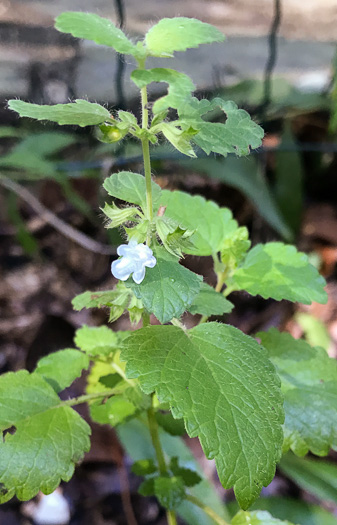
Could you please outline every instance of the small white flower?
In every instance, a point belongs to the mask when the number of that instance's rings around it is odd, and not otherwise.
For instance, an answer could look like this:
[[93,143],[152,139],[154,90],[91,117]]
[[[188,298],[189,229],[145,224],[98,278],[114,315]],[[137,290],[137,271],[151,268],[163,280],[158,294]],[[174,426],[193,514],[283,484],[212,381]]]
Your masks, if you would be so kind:
[[156,260],[151,249],[146,244],[138,244],[136,240],[131,240],[128,245],[124,244],[119,246],[117,250],[117,254],[123,257],[112,263],[111,268],[113,276],[120,280],[125,281],[128,279],[131,274],[133,279],[136,284],[140,284],[143,280],[145,276],[145,267],[153,268],[156,264]]

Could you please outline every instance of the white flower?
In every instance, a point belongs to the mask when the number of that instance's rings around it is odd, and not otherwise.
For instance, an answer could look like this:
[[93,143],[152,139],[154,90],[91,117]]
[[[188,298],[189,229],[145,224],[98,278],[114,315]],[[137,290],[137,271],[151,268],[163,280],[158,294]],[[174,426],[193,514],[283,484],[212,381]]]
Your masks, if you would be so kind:
[[131,240],[128,245],[124,244],[119,246],[117,250],[117,254],[123,257],[112,263],[111,268],[113,276],[120,280],[124,281],[128,279],[131,274],[135,283],[140,284],[143,280],[145,276],[145,267],[153,268],[156,264],[156,260],[151,249],[146,244],[138,244],[136,240]]

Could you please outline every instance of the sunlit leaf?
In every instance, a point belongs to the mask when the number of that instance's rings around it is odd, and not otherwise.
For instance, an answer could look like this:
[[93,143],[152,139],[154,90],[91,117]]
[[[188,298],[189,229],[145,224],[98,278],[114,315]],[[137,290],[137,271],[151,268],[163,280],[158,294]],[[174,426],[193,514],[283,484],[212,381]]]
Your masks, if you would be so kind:
[[151,56],[168,57],[173,56],[174,51],[184,51],[188,48],[195,48],[202,44],[224,41],[225,37],[220,31],[213,26],[202,22],[196,19],[183,17],[177,17],[173,18],[165,18],[161,20],[149,30],[145,37],[145,42],[148,52]]

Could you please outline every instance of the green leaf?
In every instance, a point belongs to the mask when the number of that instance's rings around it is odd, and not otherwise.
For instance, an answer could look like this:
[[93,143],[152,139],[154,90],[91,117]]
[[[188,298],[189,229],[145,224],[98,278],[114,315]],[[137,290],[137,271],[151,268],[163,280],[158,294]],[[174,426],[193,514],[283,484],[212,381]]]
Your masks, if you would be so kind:
[[119,110],[118,112],[118,116],[122,123],[123,123],[129,127],[138,127],[138,123],[137,119],[133,113],[127,111]]
[[[235,103],[216,98],[210,101],[192,98],[183,105],[177,108],[181,122],[186,122],[186,126],[191,126],[199,132],[193,137],[193,141],[208,155],[212,152],[222,154],[225,158],[228,153],[234,153],[240,156],[249,154],[250,148],[254,149],[261,146],[264,133],[263,129],[251,119],[250,115],[245,110],[239,109]],[[221,123],[206,122],[201,116],[219,107],[226,114],[226,123]]]
[[336,360],[329,357],[325,350],[319,347],[312,347],[303,340],[297,340],[287,333],[280,333],[276,329],[272,329],[267,332],[261,332],[257,335],[261,340],[263,345],[268,351],[271,359],[276,367],[282,382],[282,389],[285,399],[285,435],[284,450],[292,449],[297,455],[305,455],[309,450],[318,455],[327,455],[331,447],[337,451],[337,365]]
[[202,282],[200,291],[188,309],[188,311],[194,315],[199,314],[208,316],[215,315],[222,315],[225,313],[230,313],[233,308],[233,304],[225,298],[222,294],[217,292],[210,286]]
[[179,463],[178,457],[172,457],[170,463],[169,468],[174,475],[182,478],[185,486],[188,487],[192,487],[200,483],[202,479],[197,472],[180,466]]
[[154,314],[161,323],[166,323],[175,317],[180,317],[193,301],[200,289],[200,285],[201,277],[180,265],[176,258],[170,254],[162,247],[158,247],[153,251],[157,261],[156,267],[147,270],[144,280],[139,284],[134,283],[132,278],[125,282],[133,291],[138,299],[142,299],[145,309]]
[[103,424],[109,424],[113,427],[119,424],[132,415],[136,412],[136,408],[133,403],[126,399],[121,395],[115,395],[107,400],[106,402],[96,402],[90,406],[90,414],[93,420],[98,423]]
[[156,391],[161,402],[169,402],[174,418],[184,418],[187,432],[192,437],[198,436],[207,458],[215,460],[220,480],[225,488],[234,487],[236,496],[241,506],[246,508],[256,499],[263,485],[268,485],[274,477],[276,462],[280,459],[283,436],[281,425],[283,421],[283,401],[279,387],[279,379],[263,348],[252,339],[233,327],[214,323],[206,323],[186,332],[174,326],[153,326],[133,332],[125,341],[121,359],[127,361],[126,374],[131,378],[137,377],[144,392],[148,394]]
[[31,104],[20,100],[9,100],[8,105],[9,109],[17,112],[22,117],[27,117],[39,120],[48,120],[63,125],[78,125],[82,127],[101,124],[107,120],[112,120],[108,110],[102,106],[96,103],[92,103],[85,100],[77,99],[75,102],[66,104],[46,105]]
[[308,458],[299,458],[290,453],[282,458],[279,466],[282,472],[296,483],[299,487],[325,502],[332,502],[335,506],[337,503],[337,468],[335,464]]
[[195,247],[186,250],[186,253],[197,255],[211,255],[219,251],[225,239],[233,233],[238,228],[237,223],[232,217],[231,211],[226,208],[220,208],[217,204],[212,201],[208,201],[200,196],[192,196],[186,193],[179,191],[172,192],[164,189],[160,202],[164,206],[166,206],[165,216],[176,220],[181,226],[196,232],[189,238]]
[[134,474],[138,476],[144,476],[149,475],[154,473],[158,470],[153,460],[151,459],[142,459],[137,461],[132,465],[131,469]]
[[226,158],[212,158],[200,159],[193,161],[189,159],[178,162],[183,166],[189,169],[196,170],[205,173],[210,177],[221,181],[228,186],[236,188],[253,203],[259,214],[284,238],[289,241],[293,239],[293,234],[285,222],[274,198],[268,183],[263,174],[260,165],[255,158],[250,158],[229,156]]
[[154,478],[149,478],[151,479],[146,479],[146,480],[142,482],[138,489],[139,494],[140,494],[145,497],[152,496],[155,494],[154,482]]
[[165,413],[160,411],[156,411],[155,415],[157,422],[167,433],[173,436],[183,436],[186,432],[185,427],[183,419],[175,419],[170,412]]
[[167,57],[171,57],[175,51],[184,51],[188,48],[195,48],[202,44],[224,41],[225,37],[220,31],[213,26],[192,18],[180,17],[174,18],[165,18],[161,20],[149,30],[145,37],[145,43],[149,56]]
[[165,122],[160,125],[160,129],[163,134],[168,141],[179,151],[184,154],[191,157],[197,157],[190,142],[195,133],[194,131],[191,132],[182,130],[177,127],[172,123]]
[[190,78],[185,74],[171,69],[163,68],[153,68],[155,69],[144,70],[136,69],[131,74],[131,78],[140,90],[152,82],[163,82],[169,84],[168,93],[167,95],[156,100],[153,106],[152,110],[155,115],[161,113],[169,108],[178,108],[190,95],[195,88],[195,86]]
[[129,54],[135,56],[139,56],[139,50],[126,36],[123,31],[118,28],[109,20],[92,13],[72,12],[68,11],[61,14],[55,19],[55,28],[61,32],[72,34],[75,37],[93,41],[98,44],[114,48],[118,53]]
[[295,247],[278,242],[259,244],[249,251],[241,266],[235,270],[231,284],[238,290],[244,290],[253,295],[261,295],[264,299],[271,298],[278,300],[286,299],[290,301],[308,304],[314,301],[324,304],[327,302],[327,294],[324,289],[326,283],[324,279],[309,262],[306,254],[297,251]]
[[160,503],[164,507],[169,509],[173,509],[177,507],[183,500],[185,496],[184,483],[181,477],[159,477],[154,478],[154,492]]
[[[305,501],[281,497],[268,497],[264,498],[259,498],[253,505],[251,510],[264,510],[269,511],[272,515],[280,520],[285,520],[287,519],[296,524],[303,525],[337,525],[337,518],[318,505],[309,504]],[[235,514],[238,510],[237,506],[234,502],[229,504],[230,512],[235,506]]]
[[134,207],[119,208],[114,204],[110,205],[106,203],[105,204],[104,208],[100,208],[106,216],[110,219],[104,227],[111,228],[115,228],[128,221],[134,220],[138,213],[138,209]]
[[[146,184],[145,179],[142,175],[130,172],[122,171],[112,175],[104,181],[103,186],[108,193],[110,195],[121,200],[142,206],[143,209],[146,209]],[[156,207],[161,196],[161,187],[152,181],[152,195],[154,207]]]
[[140,321],[142,319],[142,315],[144,311],[144,309],[142,301],[140,300],[132,293],[132,296],[129,304],[127,308],[127,310],[129,314],[130,321],[132,325],[137,325]]
[[115,352],[119,347],[119,341],[116,333],[106,326],[94,327],[84,325],[76,331],[75,339],[74,340],[76,345],[84,352],[85,352],[91,356],[107,356]]
[[258,511],[247,512],[241,511],[234,517],[232,521],[232,525],[293,525],[288,521],[282,521],[278,519],[272,517],[270,513],[266,511],[256,510]]
[[87,355],[75,349],[67,349],[55,352],[48,355],[39,360],[36,368],[35,373],[40,374],[52,387],[57,392],[59,392],[71,385],[76,378],[80,377],[83,371],[88,369],[90,361]]
[[117,306],[122,306],[122,314],[127,305],[130,294],[129,290],[126,289],[124,283],[119,282],[114,290],[98,291],[94,292],[88,291],[85,292],[76,296],[72,301],[73,308],[78,311],[82,310],[84,308],[98,308],[104,306],[110,307]]
[[237,267],[244,257],[246,253],[249,249],[252,243],[249,240],[249,233],[247,227],[240,227],[232,233],[233,234],[226,239],[225,240],[220,250],[221,262],[226,266],[226,270],[230,269],[231,270]]
[[49,384],[37,373],[30,375],[26,370],[2,375],[0,379],[0,400],[1,404],[0,425],[1,431],[15,427],[15,434],[7,433],[4,439],[0,441],[0,482],[11,494],[15,493],[20,500],[28,500],[33,498],[40,490],[47,495],[55,490],[61,480],[68,481],[72,476],[74,469],[74,464],[79,461],[90,447],[90,429],[86,422],[71,408],[63,405],[58,396]]
[[194,232],[190,230],[187,230],[180,226],[178,222],[168,217],[164,216],[157,216],[155,219],[156,230],[159,237],[168,252],[177,257],[182,257],[183,252],[194,247],[190,240],[191,234],[192,236]]

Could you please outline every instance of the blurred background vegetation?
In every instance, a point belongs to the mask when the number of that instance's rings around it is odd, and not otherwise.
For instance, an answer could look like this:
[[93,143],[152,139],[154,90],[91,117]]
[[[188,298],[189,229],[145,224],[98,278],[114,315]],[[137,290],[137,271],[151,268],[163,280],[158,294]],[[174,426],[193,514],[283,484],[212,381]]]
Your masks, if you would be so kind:
[[[153,173],[160,186],[200,194],[230,208],[240,224],[248,226],[254,244],[278,239],[293,243],[306,252],[328,281],[329,304],[306,307],[233,293],[231,299],[238,308],[224,320],[250,334],[273,326],[325,348],[331,357],[337,356],[337,64],[336,42],[337,8],[335,0],[298,1],[294,0],[166,0],[72,0],[71,5],[65,0],[0,0],[0,8],[0,328],[0,372],[26,367],[31,371],[40,357],[61,348],[71,347],[75,330],[84,323],[94,325],[107,322],[106,311],[72,312],[71,299],[86,289],[104,289],[112,287],[110,263],[121,240],[118,231],[104,230],[100,207],[105,202],[100,183],[109,174],[121,168],[142,171],[139,145],[129,140],[114,145],[97,142],[94,129],[79,130],[21,120],[6,108],[6,99],[19,97],[30,102],[52,104],[82,97],[105,104],[111,109],[124,108],[139,114],[139,101],[128,76],[134,65],[115,53],[88,42],[80,42],[53,29],[53,18],[64,10],[87,10],[110,18],[132,37],[142,35],[152,23],[163,17],[190,16],[214,24],[228,36],[226,42],[191,50],[167,61],[167,65],[189,74],[197,85],[199,98],[218,94],[234,101],[266,129],[263,146],[246,158],[201,157],[197,160],[186,159],[162,143],[153,149]],[[137,494],[139,479],[129,471],[130,459],[148,457],[148,439],[134,422],[118,427],[118,437],[112,428],[93,426],[93,448],[64,491],[72,510],[71,525],[133,525],[128,517],[131,504],[139,524],[165,524],[165,517],[155,500],[147,501]],[[289,453],[282,461],[275,479],[254,507],[269,510],[274,516],[303,525],[337,525],[337,455],[333,451],[327,459],[297,458]],[[203,459],[197,442],[164,434],[164,445],[189,466],[197,460],[209,481],[199,489],[209,494],[209,504],[217,509],[226,500],[229,514],[236,511],[232,493],[219,486],[212,462]],[[0,524],[13,525],[28,523],[27,508],[14,501],[0,508]],[[208,258],[187,257],[183,262],[213,285],[214,278]],[[187,524],[210,524],[198,510],[191,516],[186,508],[183,514]],[[73,396],[83,391],[84,378],[71,387]],[[122,318],[111,328],[128,329],[128,319]],[[152,88],[152,98],[165,90],[161,84]],[[186,315],[185,322],[190,326],[193,320]]]

